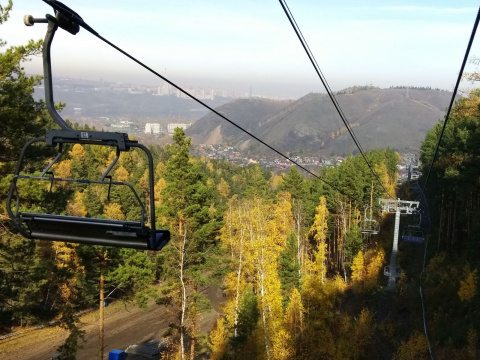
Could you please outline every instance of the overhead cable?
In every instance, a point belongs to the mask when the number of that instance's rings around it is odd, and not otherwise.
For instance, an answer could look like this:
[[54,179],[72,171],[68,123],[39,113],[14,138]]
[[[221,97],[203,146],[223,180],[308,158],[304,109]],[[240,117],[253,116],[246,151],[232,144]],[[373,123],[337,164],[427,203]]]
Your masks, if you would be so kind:
[[476,33],[480,18],[480,7],[477,14],[477,15],[470,37],[464,57],[454,90],[451,99],[447,112],[445,116],[445,120],[440,133],[432,159],[431,163],[428,170],[423,187],[423,192],[424,192],[432,169],[438,154],[439,148],[449,117],[451,110],[453,106],[458,89],[460,83],[463,75],[463,73],[470,51]]
[[430,231],[431,231],[431,220],[429,208],[427,199],[424,193],[419,184],[418,183],[418,188],[421,193],[421,197],[420,201],[422,204],[422,198],[426,208],[424,212],[427,214],[428,222],[428,228],[426,228],[427,235],[426,238],[423,257],[423,263],[419,278],[419,291],[422,308],[422,315],[424,331],[425,336],[427,343],[430,359],[434,360],[434,356],[428,334],[427,322],[426,317],[425,302],[423,294],[423,284],[425,268],[427,253]]
[[364,151],[354,133],[352,128],[328,84],[325,77],[321,71],[319,66],[304,37],[298,25],[285,0],[279,0],[282,7],[297,36],[300,41],[318,76],[325,88],[335,108],[353,140],[370,170],[387,195],[391,198],[393,198],[392,196],[385,187],[373,169],[364,152]]
[[331,183],[320,177],[297,162],[267,143],[222,114],[181,87],[165,77],[125,51],[102,36],[85,22],[83,19],[70,13],[71,10],[60,7],[58,3],[55,3],[48,0],[43,0],[56,8],[54,9],[61,12],[69,17],[73,17],[73,20],[89,32],[124,55],[126,56],[150,72],[163,80],[187,96],[237,128],[259,142],[285,159],[298,167],[315,178],[323,182],[343,195],[358,203],[361,203],[361,201],[349,195]]

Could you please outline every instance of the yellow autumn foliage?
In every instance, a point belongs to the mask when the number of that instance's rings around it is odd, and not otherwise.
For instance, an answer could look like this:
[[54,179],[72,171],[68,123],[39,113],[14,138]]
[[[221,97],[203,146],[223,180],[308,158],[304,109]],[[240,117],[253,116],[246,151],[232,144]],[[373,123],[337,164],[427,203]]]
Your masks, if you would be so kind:
[[75,194],[74,200],[73,201],[69,201],[66,208],[67,214],[71,216],[84,217],[87,215],[87,209],[85,206],[83,201],[86,193],[77,191]]
[[160,162],[159,162],[156,167],[155,170],[155,178],[159,178],[163,177],[164,171],[165,171],[165,167],[164,163]]
[[324,290],[325,292],[331,300],[330,300],[332,304],[334,304],[337,298],[342,295],[345,291],[347,287],[347,285],[343,278],[339,274],[335,275],[333,279],[331,279],[331,278],[327,280],[324,286]]
[[284,329],[279,329],[281,330],[276,331],[272,343],[273,343],[272,356],[274,360],[285,360],[290,359],[294,352],[291,342],[291,334]]
[[367,309],[363,308],[358,318],[355,322],[353,326],[353,341],[355,345],[356,358],[368,358],[366,352],[368,348],[372,341],[375,330],[372,313]]
[[103,211],[104,215],[110,219],[117,220],[125,220],[125,216],[122,211],[120,205],[116,203],[111,203],[106,205],[105,204]]
[[285,246],[287,237],[294,227],[294,221],[292,212],[291,197],[290,193],[286,192],[281,192],[277,195],[278,201],[273,210],[274,223],[275,227],[273,236],[279,239],[283,239],[285,241],[279,245]]
[[214,170],[214,169],[213,165],[211,161],[207,160],[207,164],[206,162],[207,167],[210,171],[211,172],[215,171]]
[[161,195],[162,190],[166,187],[166,182],[164,178],[160,178],[155,185],[154,192],[155,205],[158,206],[159,206],[162,204]]
[[304,321],[303,321],[305,310],[304,306],[303,306],[301,298],[300,293],[297,288],[293,288],[289,303],[285,311],[285,326],[287,330],[291,333],[301,332],[303,329],[303,325]]
[[150,187],[149,176],[149,172],[150,171],[146,170],[145,171],[140,179],[139,178],[138,185],[142,191],[145,195],[149,194]]
[[[71,269],[77,273],[83,273],[85,269],[80,265],[76,250],[78,244],[53,241],[53,249],[55,252],[55,264],[57,268],[67,268]],[[77,290],[76,284],[79,278],[75,277],[72,277],[61,283],[59,287],[59,293],[62,299],[65,303],[72,304],[75,302],[74,297],[76,296]]]
[[72,178],[71,165],[71,159],[67,159],[53,165],[52,169],[55,175],[55,177],[62,178]]
[[468,302],[472,300],[475,295],[477,291],[477,270],[471,270],[467,267],[465,270],[465,278],[460,281],[460,287],[458,291],[458,295],[461,301]]
[[217,186],[217,190],[221,196],[225,198],[227,200],[230,194],[230,187],[226,181],[222,178],[221,178],[218,185]]
[[363,251],[360,250],[354,258],[353,261],[352,268],[351,266],[352,273],[351,277],[354,283],[357,282],[363,281],[365,278],[365,273],[364,258]]
[[321,242],[325,242],[328,229],[327,221],[329,212],[326,205],[326,199],[323,195],[320,199],[320,204],[316,207],[315,211],[315,215],[314,222],[310,230],[310,233],[319,245]]
[[122,166],[121,166],[115,171],[114,175],[116,180],[118,181],[125,182],[129,176],[130,175],[126,168]]
[[215,328],[210,332],[208,346],[210,349],[210,360],[218,360],[222,358],[225,353],[227,349],[228,341],[228,333],[224,326],[224,321],[222,317],[218,317]]
[[392,360],[427,360],[428,358],[427,342],[425,336],[417,331],[412,334],[407,342],[402,342],[402,343],[394,355]]
[[383,249],[379,248],[377,249],[368,250],[364,255],[363,251],[359,251],[353,260],[351,268],[352,273],[351,277],[353,284],[353,290],[356,292],[367,291],[367,292],[372,290],[378,285],[378,278],[383,269],[385,258],[385,253]]
[[477,330],[471,327],[467,330],[467,334],[466,338],[467,342],[466,349],[469,356],[473,359],[477,359],[478,351],[478,334]]
[[208,178],[206,184],[209,188],[213,188],[215,187],[215,183],[214,179],[210,178]]
[[326,242],[326,238],[328,229],[327,221],[329,212],[326,205],[326,199],[323,195],[320,199],[320,204],[316,207],[315,211],[315,215],[314,222],[310,230],[310,234],[313,235],[314,240],[316,240],[317,248],[314,252],[314,260],[312,264],[314,268],[312,270],[317,273],[320,277],[322,283],[324,283],[326,277],[327,263],[328,247]]
[[73,150],[69,151],[69,155],[73,157],[82,159],[84,158],[86,153],[84,148],[83,146],[79,144],[75,144],[72,148],[72,149]]
[[281,183],[283,182],[283,178],[281,175],[277,175],[274,173],[273,173],[270,179],[270,185],[271,189],[276,190]]
[[389,194],[395,194],[396,180],[398,179],[389,177],[387,166],[385,162],[384,162],[379,165],[375,166],[374,167],[374,172],[378,174],[382,184],[385,188]]
[[108,165],[109,167],[113,161],[114,160],[116,156],[116,152],[115,151],[111,151],[108,156],[107,160],[105,161],[105,165],[108,169]]
[[368,261],[367,262],[366,269],[365,290],[369,291],[373,289],[377,285],[379,276],[383,270],[385,257],[385,253],[383,249],[379,248],[380,249],[371,250],[367,252]]
[[478,90],[471,91],[468,97],[464,98],[461,99],[458,104],[457,113],[462,117],[467,117],[476,116],[478,112],[478,108],[480,104],[480,90],[476,89]]

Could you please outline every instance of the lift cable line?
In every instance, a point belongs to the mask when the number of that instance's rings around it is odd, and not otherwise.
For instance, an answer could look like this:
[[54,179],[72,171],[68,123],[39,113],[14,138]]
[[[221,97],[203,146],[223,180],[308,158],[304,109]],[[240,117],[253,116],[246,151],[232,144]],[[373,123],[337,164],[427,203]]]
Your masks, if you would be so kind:
[[60,2],[53,0],[42,0],[51,6],[70,20],[70,21],[79,25],[92,34],[118,51],[135,62],[139,65],[166,82],[190,98],[206,108],[262,144],[282,157],[314,177],[318,179],[343,195],[360,204],[363,202],[349,195],[331,183],[320,177],[300,164],[278,150],[228,118],[224,115],[185,90],[181,87],[165,77],[122,49],[111,42],[102,36],[85,22],[80,16]]
[[390,198],[394,198],[392,196],[385,187],[373,169],[365,154],[348,121],[327,82],[325,77],[321,71],[319,66],[303,35],[290,10],[285,0],[279,0],[280,3],[284,11],[304,49],[327,92],[331,100],[341,119],[344,124],[370,170],[378,182]]
[[427,173],[423,187],[422,192],[424,192],[432,169],[435,162],[438,154],[439,148],[449,117],[451,110],[453,106],[458,89],[469,54],[472,45],[474,40],[477,29],[480,19],[480,6],[477,15],[467,47],[461,67],[454,90],[452,96],[447,112],[445,116],[445,120],[439,137],[436,146],[435,151],[433,155],[432,160]]
[[421,194],[419,201],[420,201],[420,206],[424,205],[424,212],[426,213],[427,227],[425,228],[427,236],[425,238],[425,244],[424,249],[422,269],[419,276],[419,280],[420,282],[419,287],[419,291],[422,308],[422,315],[424,331],[428,347],[429,355],[431,360],[434,360],[434,356],[428,334],[427,324],[426,317],[425,303],[423,293],[423,285],[427,252],[428,246],[429,234],[431,230],[431,220],[429,208],[427,199],[422,189],[417,181],[418,188]]
[[[281,1],[282,6],[285,5],[284,10],[287,9],[291,17],[290,21],[306,52],[309,57],[312,64],[317,72],[325,87],[332,95],[331,100],[337,105],[339,110],[343,116],[344,122],[348,130],[352,128],[339,104],[330,87],[313,54],[309,46],[304,37],[302,32],[297,23],[286,2],[283,5]],[[351,135],[358,144],[357,145],[363,152],[363,149],[357,138],[355,134],[352,130]]]

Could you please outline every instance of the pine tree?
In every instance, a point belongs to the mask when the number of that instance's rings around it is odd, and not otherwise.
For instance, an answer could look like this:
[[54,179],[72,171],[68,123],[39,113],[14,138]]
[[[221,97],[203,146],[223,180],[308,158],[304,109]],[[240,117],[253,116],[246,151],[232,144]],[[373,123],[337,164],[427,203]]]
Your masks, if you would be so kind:
[[186,329],[187,317],[191,316],[190,336],[191,340],[190,355],[192,360],[195,353],[196,331],[196,320],[198,313],[198,287],[208,281],[205,277],[207,260],[213,244],[213,237],[219,226],[217,219],[211,216],[211,206],[213,202],[213,189],[206,186],[206,177],[200,170],[200,163],[190,161],[189,149],[191,145],[191,140],[186,138],[182,129],[176,128],[173,138],[174,142],[167,149],[170,156],[168,160],[163,174],[166,181],[166,185],[161,194],[162,202],[160,209],[162,214],[168,222],[173,237],[165,253],[171,256],[165,256],[164,269],[171,277],[168,285],[164,288],[165,300],[177,308],[179,322],[176,325],[179,332],[180,342],[178,349],[179,356],[183,360],[186,355]]
[[[38,76],[29,77],[24,73],[23,63],[30,60],[32,56],[40,54],[42,49],[42,40],[36,41],[30,40],[27,45],[11,47],[0,53],[0,108],[0,129],[0,164],[15,161],[23,145],[29,140],[35,137],[44,135],[44,130],[51,120],[47,117],[45,103],[33,99],[34,87],[40,84],[42,77]],[[13,6],[12,0],[8,0],[8,5],[0,7],[0,25],[7,21]],[[7,44],[0,37],[0,49]]]

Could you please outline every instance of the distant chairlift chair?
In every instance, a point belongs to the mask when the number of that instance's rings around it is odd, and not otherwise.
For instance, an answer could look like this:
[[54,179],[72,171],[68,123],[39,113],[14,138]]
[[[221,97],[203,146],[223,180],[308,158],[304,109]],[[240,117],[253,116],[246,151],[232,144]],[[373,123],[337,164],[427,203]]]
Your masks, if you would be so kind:
[[364,219],[361,224],[361,232],[362,234],[366,234],[377,235],[380,231],[380,225],[378,221],[373,219],[370,219],[366,217],[366,213],[368,208],[366,208],[365,211],[365,215]]
[[402,232],[402,240],[406,242],[417,243],[423,243],[425,239],[425,236],[423,231],[420,226],[421,224],[421,214],[422,213],[418,212],[417,213],[419,217],[419,223],[416,225],[409,225],[405,226]]
[[403,231],[402,234],[402,240],[406,242],[417,243],[423,243],[425,239],[424,233],[420,226],[406,226]]
[[[62,130],[48,130],[45,138],[36,138],[29,141],[24,147],[21,152],[7,198],[7,211],[13,223],[21,234],[27,238],[122,247],[153,250],[160,250],[167,244],[170,238],[170,232],[166,230],[157,230],[155,225],[154,176],[153,158],[150,151],[144,146],[135,141],[128,139],[127,133],[117,133],[93,131],[74,131],[55,110],[53,99],[50,48],[56,30],[60,27],[74,35],[79,32],[79,25],[72,20],[80,17],[66,6],[57,1],[44,0],[55,9],[56,16],[46,15],[46,19],[35,19],[30,16],[25,16],[25,23],[30,26],[36,23],[49,23],[43,47],[43,59],[46,102],[49,113]],[[69,182],[85,184],[102,184],[108,187],[109,195],[111,186],[126,186],[132,191],[141,209],[141,216],[139,221],[128,221],[49,214],[21,211],[19,191],[17,185],[19,179],[26,180],[42,180],[52,182]],[[74,144],[108,146],[116,148],[116,157],[99,180],[56,178],[51,170],[52,166],[62,157],[63,144]],[[146,225],[145,207],[132,185],[124,182],[113,181],[109,174],[122,152],[127,152],[132,148],[140,148],[146,155],[148,160],[149,178],[149,213],[150,227]],[[23,160],[28,149],[33,143],[43,142],[49,147],[58,147],[57,155],[38,176],[21,175]]]

